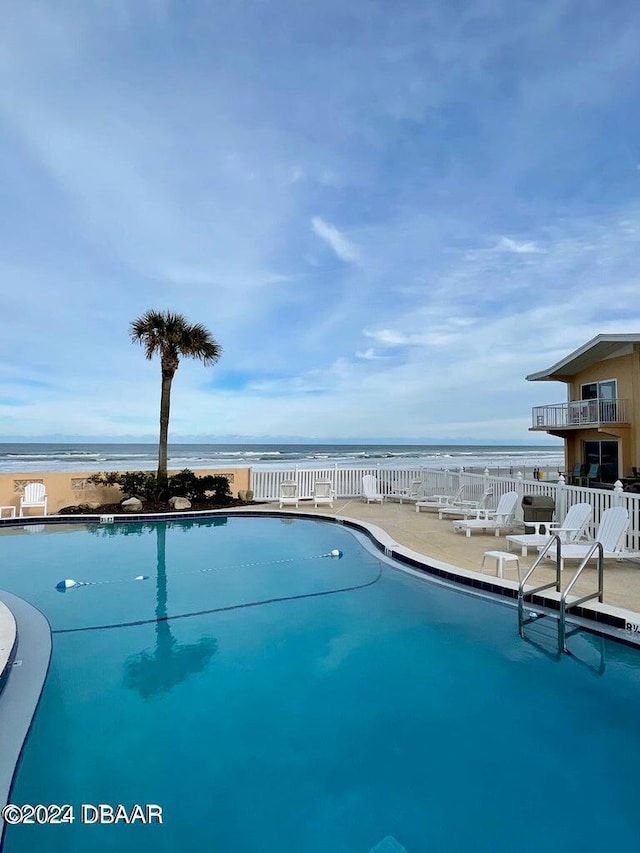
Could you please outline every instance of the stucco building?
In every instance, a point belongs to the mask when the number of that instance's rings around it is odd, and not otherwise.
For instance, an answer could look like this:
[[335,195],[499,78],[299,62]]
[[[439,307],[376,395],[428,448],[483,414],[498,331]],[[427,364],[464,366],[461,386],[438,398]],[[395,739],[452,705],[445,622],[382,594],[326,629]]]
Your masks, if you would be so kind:
[[632,468],[640,468],[640,334],[603,335],[597,336],[546,370],[530,374],[526,378],[532,381],[559,381],[567,384],[567,402],[551,403],[534,407],[531,430],[545,432],[563,439],[565,444],[565,463],[568,472],[578,473],[578,466],[582,463],[582,478],[592,474],[591,480],[612,483],[617,479],[635,474]]

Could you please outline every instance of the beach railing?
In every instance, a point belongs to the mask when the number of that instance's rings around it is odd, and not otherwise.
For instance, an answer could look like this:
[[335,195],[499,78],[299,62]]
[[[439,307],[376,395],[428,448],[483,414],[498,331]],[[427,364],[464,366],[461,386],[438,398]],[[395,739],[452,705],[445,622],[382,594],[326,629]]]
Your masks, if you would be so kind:
[[594,535],[604,510],[619,505],[625,506],[629,512],[630,524],[627,536],[627,549],[640,552],[640,494],[624,492],[620,483],[612,489],[596,489],[587,487],[566,485],[563,476],[557,482],[529,479],[520,476],[496,476],[489,473],[473,473],[461,470],[414,468],[348,467],[335,466],[313,469],[295,467],[288,469],[251,469],[251,486],[256,501],[275,501],[279,499],[281,481],[293,480],[298,483],[298,493],[302,499],[312,497],[316,479],[331,480],[337,498],[350,499],[359,497],[362,492],[362,477],[366,474],[376,476],[381,492],[387,496],[409,490],[414,482],[420,480],[424,495],[441,494],[453,495],[463,485],[466,500],[480,500],[485,490],[491,488],[493,493],[488,505],[495,507],[501,496],[508,491],[517,491],[518,498],[516,517],[522,520],[522,499],[525,495],[554,497],[555,503],[555,518],[561,522],[569,508],[576,503],[587,502],[593,507],[593,518],[587,534]]
[[[279,499],[281,482],[292,481],[298,483],[298,496],[303,499],[312,497],[316,479],[331,480],[336,496],[343,498],[353,498],[362,495],[362,476],[367,475],[376,476],[383,494],[390,494],[409,489],[416,479],[422,480],[423,469],[380,469],[376,467],[366,467],[350,468],[334,466],[329,468],[299,468],[261,470],[252,469],[250,481],[255,500],[264,501],[274,501]],[[446,472],[437,472],[434,482],[442,489],[451,489],[454,478]]]

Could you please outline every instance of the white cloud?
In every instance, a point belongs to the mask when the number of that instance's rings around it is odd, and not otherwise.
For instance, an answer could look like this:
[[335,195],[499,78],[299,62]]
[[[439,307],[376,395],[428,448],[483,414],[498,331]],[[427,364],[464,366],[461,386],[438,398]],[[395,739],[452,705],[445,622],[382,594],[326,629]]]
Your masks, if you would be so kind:
[[368,348],[363,351],[356,351],[355,355],[357,358],[370,361],[387,359],[389,357],[377,354],[374,348]]
[[359,252],[355,245],[350,242],[337,228],[319,217],[313,217],[311,221],[314,233],[328,245],[340,259],[348,263],[357,263],[359,259]]
[[446,332],[433,332],[421,334],[413,333],[409,334],[391,329],[370,330],[364,329],[363,334],[378,341],[381,345],[393,347],[394,346],[415,346],[419,347],[430,346],[438,347],[451,343],[453,339],[453,334]]
[[510,252],[516,254],[537,254],[544,251],[533,242],[529,241],[519,241],[503,236],[498,242],[495,248],[496,251]]

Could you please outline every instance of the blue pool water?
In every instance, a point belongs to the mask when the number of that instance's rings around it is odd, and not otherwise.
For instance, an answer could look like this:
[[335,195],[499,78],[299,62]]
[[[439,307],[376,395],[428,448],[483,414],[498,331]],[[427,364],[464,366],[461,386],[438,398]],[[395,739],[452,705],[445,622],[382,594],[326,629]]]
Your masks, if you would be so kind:
[[[306,520],[232,518],[214,521],[103,527],[51,527],[39,534],[4,532],[0,535],[0,587],[22,596],[46,613],[54,632],[53,662],[11,794],[11,802],[89,804],[160,804],[164,825],[84,825],[8,827],[4,851],[213,851],[217,853],[323,853],[507,851],[637,849],[640,821],[637,803],[637,766],[640,753],[640,653],[587,633],[570,640],[575,656],[554,657],[541,627],[528,643],[518,636],[515,611],[505,604],[482,600],[396,570],[346,527]],[[89,583],[61,594],[54,586],[63,577]],[[321,556],[335,547],[343,551],[341,560]]]

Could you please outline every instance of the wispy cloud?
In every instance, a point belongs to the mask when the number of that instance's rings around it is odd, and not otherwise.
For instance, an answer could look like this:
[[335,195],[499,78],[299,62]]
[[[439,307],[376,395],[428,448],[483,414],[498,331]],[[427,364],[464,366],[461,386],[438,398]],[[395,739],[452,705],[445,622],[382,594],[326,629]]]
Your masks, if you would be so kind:
[[360,257],[356,246],[349,241],[336,227],[316,216],[312,218],[312,228],[315,234],[328,245],[339,258],[348,263],[356,263]]
[[435,347],[444,346],[451,343],[454,336],[450,333],[442,332],[418,333],[407,333],[391,329],[369,330],[365,329],[362,333],[366,336],[374,339],[380,344],[384,346],[395,347]]
[[502,236],[498,242],[495,248],[497,252],[511,252],[517,254],[536,254],[544,251],[531,241],[520,241],[507,237]]
[[355,354],[357,358],[369,361],[382,360],[388,358],[388,356],[379,354],[374,350],[376,349],[370,347],[363,351],[358,350]]

